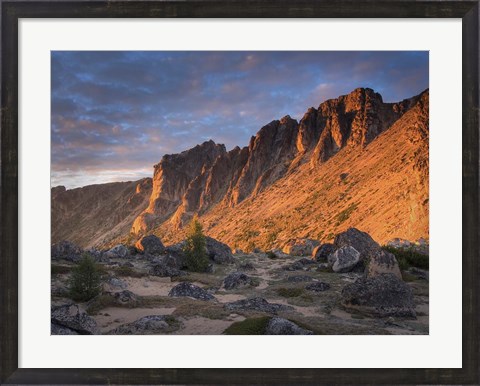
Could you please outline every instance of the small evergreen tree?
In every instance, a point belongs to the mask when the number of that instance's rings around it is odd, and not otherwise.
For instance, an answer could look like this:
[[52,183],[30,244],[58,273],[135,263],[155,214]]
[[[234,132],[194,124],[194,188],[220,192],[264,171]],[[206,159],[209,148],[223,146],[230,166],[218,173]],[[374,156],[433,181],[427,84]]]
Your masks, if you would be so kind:
[[198,220],[196,215],[189,224],[186,236],[186,244],[184,248],[184,251],[187,257],[187,268],[192,271],[197,272],[205,272],[209,263],[206,251],[206,240],[204,235],[202,226]]
[[69,293],[71,298],[76,301],[87,301],[98,295],[101,290],[101,273],[92,256],[88,253],[84,253],[80,262],[72,271],[72,272],[69,284]]

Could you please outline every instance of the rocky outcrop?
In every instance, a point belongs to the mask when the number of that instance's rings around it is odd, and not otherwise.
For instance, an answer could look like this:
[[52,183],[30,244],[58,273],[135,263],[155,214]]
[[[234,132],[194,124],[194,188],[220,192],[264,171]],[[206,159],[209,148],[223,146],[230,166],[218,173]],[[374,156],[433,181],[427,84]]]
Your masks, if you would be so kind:
[[110,258],[126,258],[129,254],[129,249],[125,246],[121,244],[119,244],[113,247],[105,253],[105,257]]
[[354,248],[350,246],[343,246],[335,251],[329,258],[329,262],[332,266],[332,270],[337,273],[342,273],[351,271],[360,261],[360,253]]
[[411,288],[405,283],[393,274],[383,274],[369,278],[360,278],[355,282],[344,287],[342,291],[342,304],[348,309],[358,311],[376,317],[403,317],[416,318],[415,305]]
[[240,272],[234,272],[230,274],[229,274],[223,281],[222,287],[227,290],[235,289],[251,285],[252,284],[252,280],[249,276],[244,273]]
[[312,259],[316,260],[318,262],[326,262],[330,254],[332,254],[335,250],[334,245],[330,243],[327,243],[316,246],[313,250],[312,253]]
[[89,335],[98,334],[98,329],[95,320],[79,309],[78,305],[73,304],[61,305],[63,306],[52,307],[51,312],[52,334],[56,331],[63,335],[67,331],[65,328],[73,331],[77,334],[84,335]]
[[59,260],[61,259],[73,262],[77,262],[81,260],[83,251],[80,247],[69,241],[64,240],[51,246],[51,260]]
[[380,245],[374,241],[370,235],[355,228],[350,228],[346,231],[341,233],[336,236],[334,241],[334,245],[335,251],[343,247],[352,247],[360,253],[359,260],[364,261],[362,260],[368,259],[375,253],[380,250]]
[[171,289],[168,296],[173,297],[188,297],[201,300],[208,301],[216,298],[203,289],[193,284],[186,282],[182,282]]
[[266,327],[265,335],[312,335],[313,333],[312,331],[299,327],[298,325],[288,320],[282,318],[276,317],[272,317]]
[[280,311],[286,311],[293,310],[293,307],[280,304],[270,303],[263,298],[255,297],[256,298],[245,299],[225,304],[224,308],[230,311],[237,311],[241,310],[250,311],[256,311],[274,314],[276,314]]
[[159,255],[165,253],[165,248],[161,241],[157,236],[153,235],[149,235],[143,237],[137,241],[135,245],[136,249],[142,253],[147,253],[153,255]]
[[214,239],[210,237],[206,237],[206,246],[207,254],[211,260],[218,264],[232,263],[233,259],[233,255],[231,250],[229,246]]
[[297,239],[299,238],[288,241],[283,247],[283,252],[290,255],[295,256],[311,256],[313,251],[315,247],[319,246],[321,244],[317,240],[305,239]]
[[402,277],[399,266],[395,256],[391,253],[387,252],[383,250],[379,250],[371,255],[368,262],[365,272],[367,277],[374,277],[383,274],[389,273],[393,274],[400,279],[402,279]]
[[187,272],[184,272],[174,267],[168,265],[163,262],[162,263],[153,265],[149,272],[149,274],[153,276],[164,277],[172,277],[185,276]]

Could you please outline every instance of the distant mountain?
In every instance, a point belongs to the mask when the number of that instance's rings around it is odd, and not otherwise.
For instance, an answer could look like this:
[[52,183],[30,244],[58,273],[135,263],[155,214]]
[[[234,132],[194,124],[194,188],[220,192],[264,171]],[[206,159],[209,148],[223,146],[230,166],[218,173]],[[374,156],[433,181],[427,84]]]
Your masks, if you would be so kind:
[[[183,226],[197,213],[208,234],[234,247],[245,248],[271,248],[296,237],[307,237],[328,241],[335,234],[351,226],[357,227],[371,234],[373,238],[381,242],[397,237],[413,240],[423,237],[428,239],[428,90],[416,96],[397,103],[384,103],[381,96],[370,89],[359,88],[347,95],[321,103],[317,109],[309,108],[299,123],[288,116],[271,122],[259,130],[247,147],[226,151],[225,146],[209,141],[178,154],[165,156],[154,168],[151,194],[140,211],[137,205],[135,214],[122,204],[123,196],[117,197],[116,205],[109,205],[109,200],[98,202],[98,207],[105,206],[112,209],[111,219],[117,211],[121,212],[118,223],[112,219],[108,226],[97,224],[87,219],[72,227],[72,233],[84,234],[85,228],[96,236],[82,236],[82,244],[94,245],[102,240],[125,240],[128,234],[126,222],[131,220],[131,232],[137,237],[142,234],[155,233],[167,243],[177,241],[183,237]],[[60,213],[54,217],[56,227],[61,228],[66,218]],[[87,214],[78,206],[78,219]],[[52,209],[57,196],[52,192]],[[83,195],[78,195],[71,201],[82,200]],[[124,232],[123,238],[113,235]],[[67,231],[60,235],[67,239]]]

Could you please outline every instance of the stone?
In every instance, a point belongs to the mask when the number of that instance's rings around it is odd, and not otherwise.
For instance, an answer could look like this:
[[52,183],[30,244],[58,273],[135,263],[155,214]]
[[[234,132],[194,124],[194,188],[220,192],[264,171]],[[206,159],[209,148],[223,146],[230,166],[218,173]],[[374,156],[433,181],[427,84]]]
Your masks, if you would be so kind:
[[79,333],[74,330],[71,329],[57,324],[51,323],[51,335],[79,335]]
[[360,253],[354,248],[350,246],[345,246],[335,251],[332,258],[333,262],[332,266],[332,270],[337,273],[342,273],[351,271],[357,264],[360,260]]
[[313,333],[312,331],[299,327],[298,325],[286,319],[281,318],[277,317],[272,317],[266,327],[264,335],[312,335]]
[[329,255],[332,254],[335,250],[334,245],[330,243],[326,243],[315,247],[312,252],[312,259],[317,261],[318,262],[326,262],[327,260]]
[[388,273],[392,273],[400,279],[402,279],[402,277],[398,262],[393,254],[382,250],[378,250],[371,255],[368,262],[365,272],[367,277],[374,277],[383,274]]
[[295,308],[281,304],[270,303],[263,298],[259,297],[254,298],[239,300],[234,302],[226,303],[223,307],[229,311],[246,310],[264,312],[274,314],[276,314],[280,311],[290,311]]
[[116,288],[126,289],[128,286],[126,282],[118,278],[114,277],[110,277],[106,280],[106,284]]
[[282,249],[284,253],[294,256],[311,256],[314,248],[321,244],[316,240],[301,238],[297,238],[291,240],[284,245]]
[[61,259],[76,263],[80,261],[82,257],[83,252],[81,248],[75,244],[69,241],[64,240],[51,246],[51,258],[54,260],[59,260]]
[[182,269],[186,268],[186,263],[187,259],[184,250],[186,243],[187,242],[183,241],[182,242],[166,247],[165,251],[166,255],[165,263],[169,266],[171,266],[178,269]]
[[346,285],[342,291],[342,305],[346,308],[376,317],[395,317],[416,318],[415,306],[412,289],[408,285],[393,274],[390,273],[368,278],[364,277],[358,279],[353,283]]
[[97,325],[94,319],[79,309],[78,305],[74,304],[68,304],[64,305],[58,306],[51,308],[51,323],[63,327],[70,329],[81,335],[92,335],[98,333]]
[[283,250],[277,249],[272,249],[269,253],[273,255],[274,258],[287,258],[291,256],[287,254],[282,251]]
[[307,285],[305,288],[307,290],[315,292],[322,292],[327,290],[330,289],[330,284],[322,282],[315,282]]
[[121,244],[119,244],[113,247],[105,253],[105,256],[109,258],[125,258],[128,256],[129,252],[128,248]]
[[206,244],[207,254],[211,260],[218,264],[222,264],[229,263],[233,262],[233,255],[231,249],[227,245],[216,240],[210,237],[206,237]]
[[138,299],[137,295],[132,292],[128,290],[122,290],[124,291],[112,293],[112,295],[115,300],[116,303],[123,306],[134,307],[138,305]]
[[152,255],[160,255],[165,252],[165,248],[162,242],[157,236],[153,235],[149,235],[143,237],[136,242],[135,246],[138,251],[142,253],[148,253]]
[[239,269],[247,271],[252,271],[256,270],[256,269],[252,263],[248,262],[247,262],[240,265],[239,264]]
[[169,315],[149,315],[141,318],[131,323],[122,325],[108,332],[109,335],[140,335],[159,334],[173,331],[173,330],[177,329],[180,324],[175,318]]
[[188,297],[205,301],[215,300],[215,297],[203,289],[193,284],[186,282],[182,282],[171,289],[168,296],[173,297]]
[[173,277],[184,276],[187,274],[186,273],[176,268],[173,268],[163,263],[159,264],[157,264],[153,265],[149,272],[149,274],[153,276],[164,277]]
[[341,248],[350,246],[357,250],[360,254],[360,260],[362,261],[369,258],[373,253],[377,252],[380,248],[379,244],[374,241],[366,232],[362,232],[355,228],[350,228],[346,231],[341,233],[336,236],[334,242],[334,247],[336,251]]
[[305,275],[299,275],[297,276],[289,276],[287,279],[288,282],[303,282],[312,281],[313,279],[312,277]]
[[291,264],[284,266],[283,269],[289,271],[303,270],[306,266],[307,267],[317,263],[316,262],[310,259],[306,258],[303,258],[298,260]]
[[252,284],[251,278],[244,273],[240,272],[234,272],[230,274],[223,280],[224,281],[222,285],[224,289],[229,290],[243,287],[248,286]]

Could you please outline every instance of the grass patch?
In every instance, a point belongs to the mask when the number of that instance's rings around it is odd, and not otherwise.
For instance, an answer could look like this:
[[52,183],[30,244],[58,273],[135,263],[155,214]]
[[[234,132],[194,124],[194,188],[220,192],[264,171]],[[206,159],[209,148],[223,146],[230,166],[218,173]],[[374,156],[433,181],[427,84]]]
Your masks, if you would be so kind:
[[87,314],[92,315],[97,315],[99,311],[106,308],[114,306],[119,306],[115,301],[115,300],[112,296],[104,294],[101,294],[90,301],[86,309]]
[[116,276],[125,277],[132,277],[139,278],[143,277],[148,276],[148,274],[144,272],[138,271],[131,267],[125,266],[121,266],[119,267],[115,267],[113,270]]
[[351,203],[346,209],[341,212],[336,216],[337,224],[340,224],[348,219],[352,213],[356,210],[358,206],[356,203]]
[[224,334],[229,335],[263,335],[269,322],[272,317],[266,316],[262,317],[250,318],[240,322],[235,322],[224,331]]
[[71,273],[73,267],[71,266],[55,265],[51,265],[51,273],[52,275],[67,274]]
[[429,257],[425,255],[419,253],[415,251],[411,248],[396,248],[388,246],[383,246],[382,249],[395,255],[401,269],[404,270],[410,267],[414,267],[422,269],[429,269]]
[[276,289],[277,294],[283,297],[296,297],[300,296],[304,293],[304,289],[302,288],[287,288],[284,287]]

